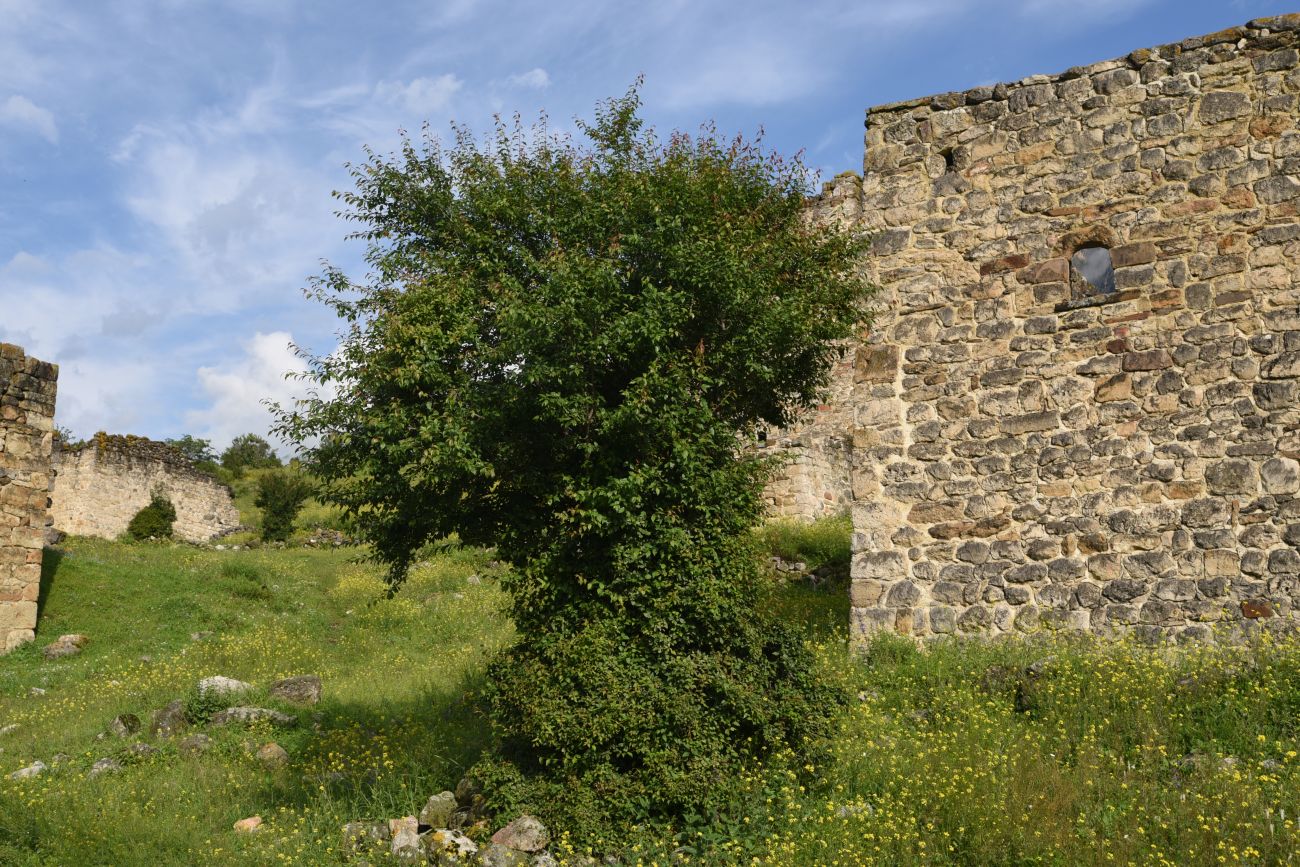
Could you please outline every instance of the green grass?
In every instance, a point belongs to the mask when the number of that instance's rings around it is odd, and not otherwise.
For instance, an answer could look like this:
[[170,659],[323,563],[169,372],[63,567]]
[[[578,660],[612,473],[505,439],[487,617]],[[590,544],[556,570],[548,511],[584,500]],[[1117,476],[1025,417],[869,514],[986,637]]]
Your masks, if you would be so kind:
[[[396,597],[385,600],[379,567],[352,562],[356,552],[295,548],[221,552],[167,544],[127,544],[75,539],[48,558],[38,642],[0,660],[0,723],[22,727],[0,738],[0,773],[40,760],[55,767],[32,781],[0,780],[0,865],[335,864],[344,821],[412,814],[434,793],[453,785],[486,744],[484,727],[464,701],[491,653],[512,638],[486,552],[452,547],[430,555]],[[855,698],[818,762],[797,777],[753,767],[744,779],[749,796],[729,813],[598,845],[629,864],[673,864],[676,850],[696,865],[1002,865],[1295,863],[1300,846],[1300,644],[1290,641],[1236,647],[1165,650],[1046,637],[1003,643],[939,643],[922,652],[903,640],[880,640],[861,658],[845,654],[845,594],[777,581],[767,603],[804,627],[820,649],[825,673]],[[180,755],[172,742],[140,736],[162,750],[114,775],[88,776],[95,759],[122,754],[127,741],[96,738],[119,713],[148,714],[172,699],[190,697],[199,678],[217,673],[254,683],[257,704],[274,678],[305,673],[321,675],[326,697],[315,709],[292,709],[301,722],[294,730],[210,729],[216,747],[201,756]],[[80,656],[46,661],[36,648],[65,632],[85,632],[92,641]],[[262,770],[252,753],[273,738],[290,753],[288,769]],[[267,829],[251,837],[233,834],[234,821],[258,813]],[[560,855],[568,851],[563,829],[556,829]]]
[[851,553],[852,522],[849,514],[807,522],[780,520],[769,522],[757,531],[759,544],[764,550],[787,561],[804,563],[809,571],[827,571],[834,577],[847,580]]

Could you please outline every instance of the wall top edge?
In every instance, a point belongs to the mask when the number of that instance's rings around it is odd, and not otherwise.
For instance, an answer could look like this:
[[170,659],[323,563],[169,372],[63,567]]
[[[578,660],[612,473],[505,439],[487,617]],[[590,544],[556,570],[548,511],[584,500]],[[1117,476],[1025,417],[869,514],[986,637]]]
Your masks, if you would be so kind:
[[1122,57],[1105,60],[1084,66],[1077,66],[1053,75],[1037,74],[1017,81],[979,86],[965,90],[934,94],[873,106],[866,109],[867,123],[872,126],[872,117],[909,112],[919,107],[940,111],[995,100],[1007,99],[1010,93],[1022,88],[1054,83],[1097,74],[1120,68],[1137,69],[1152,61],[1169,61],[1187,52],[1228,43],[1238,43],[1243,50],[1253,43],[1268,43],[1269,39],[1279,33],[1300,31],[1300,13],[1289,13],[1277,16],[1255,19],[1243,25],[1154,47],[1138,49]]

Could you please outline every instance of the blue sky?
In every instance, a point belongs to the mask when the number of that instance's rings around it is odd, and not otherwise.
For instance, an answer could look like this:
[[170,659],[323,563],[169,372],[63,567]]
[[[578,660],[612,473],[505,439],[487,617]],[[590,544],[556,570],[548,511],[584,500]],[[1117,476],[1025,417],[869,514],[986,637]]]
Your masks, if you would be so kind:
[[446,131],[452,119],[486,131],[494,112],[548,113],[559,129],[644,74],[645,115],[655,127],[692,129],[712,118],[725,133],[765,130],[769,145],[787,153],[799,150],[825,176],[860,167],[863,112],[870,105],[1064,69],[1299,8],[1270,0],[884,0],[775,2],[590,2],[506,3],[487,0],[358,3],[329,0],[0,0],[0,338],[61,365],[58,422],[84,437],[99,429],[161,438],[192,433],[225,445],[234,434],[268,429],[262,397],[285,399],[294,387],[282,375],[297,364],[286,345],[291,338],[318,352],[333,348],[336,322],[300,291],[325,258],[360,275],[358,245],[346,242],[330,191],[348,185],[344,162],[362,159],[362,145],[389,151],[402,129]]

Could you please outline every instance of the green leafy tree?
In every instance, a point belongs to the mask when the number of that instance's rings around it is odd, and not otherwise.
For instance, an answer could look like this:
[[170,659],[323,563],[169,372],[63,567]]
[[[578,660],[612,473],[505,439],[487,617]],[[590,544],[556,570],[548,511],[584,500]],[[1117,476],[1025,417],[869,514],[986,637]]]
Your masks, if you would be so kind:
[[221,455],[221,466],[237,476],[247,469],[271,468],[280,466],[281,462],[269,443],[257,434],[249,433],[235,437],[231,444]]
[[258,492],[253,504],[262,511],[262,523],[261,536],[264,541],[286,541],[292,533],[294,522],[303,504],[312,493],[313,487],[308,480],[295,473],[280,471],[263,475],[257,479]]
[[165,443],[180,453],[194,465],[206,464],[215,464],[217,457],[210,440],[198,438],[188,434],[178,438],[165,440]]
[[449,151],[430,138],[353,168],[357,191],[340,194],[368,247],[373,279],[361,285],[329,267],[310,292],[334,308],[350,327],[337,353],[307,360],[318,395],[279,413],[279,431],[295,441],[320,443],[308,452],[324,498],[341,506],[399,582],[420,545],[454,531],[471,544],[493,545],[515,567],[504,582],[520,640],[496,660],[480,699],[496,734],[495,748],[476,768],[496,809],[532,809],[587,838],[643,817],[677,818],[719,808],[734,794],[739,767],[793,751],[795,760],[826,731],[837,696],[814,677],[810,654],[794,631],[762,614],[760,575],[746,533],[762,517],[761,491],[772,465],[743,444],[758,425],[786,425],[819,396],[838,340],[850,336],[869,290],[854,268],[863,241],[806,219],[803,168],[743,140],[720,141],[712,130],[660,140],[642,128],[635,91],[600,107],[583,144],[514,122],[481,145],[461,129]]

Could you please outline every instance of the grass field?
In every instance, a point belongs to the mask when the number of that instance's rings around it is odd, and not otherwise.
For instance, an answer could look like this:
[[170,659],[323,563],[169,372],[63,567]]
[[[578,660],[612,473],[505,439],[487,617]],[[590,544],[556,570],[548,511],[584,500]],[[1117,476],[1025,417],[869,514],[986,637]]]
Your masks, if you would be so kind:
[[[17,725],[0,743],[0,865],[342,864],[340,827],[349,820],[410,815],[434,792],[451,787],[484,746],[484,727],[463,700],[491,653],[513,637],[487,552],[452,548],[429,558],[396,597],[385,600],[378,567],[354,562],[355,550],[268,549],[220,552],[177,545],[114,543],[73,539],[48,557],[38,642],[0,660],[0,726]],[[880,641],[858,659],[844,653],[845,591],[783,584],[770,602],[806,626],[830,676],[854,698],[822,760],[796,776],[754,768],[746,778],[750,796],[724,815],[700,817],[686,828],[645,828],[630,838],[597,842],[596,854],[616,854],[622,864],[1139,864],[1296,863],[1300,801],[1300,646],[1293,643],[1170,651],[1042,638],[1017,644],[940,644],[923,653],[900,641]],[[185,756],[171,739],[97,737],[119,713],[149,714],[173,699],[190,697],[199,678],[220,673],[264,688],[276,678],[307,673],[323,677],[324,701],[312,709],[286,709],[300,719],[294,729],[197,728],[215,739],[209,752]],[[80,656],[46,661],[38,647],[69,631],[92,639]],[[288,767],[268,772],[255,760],[255,749],[272,738],[289,752]],[[267,823],[259,835],[236,835],[231,824],[256,813]],[[39,759],[52,767],[34,779],[10,780],[6,774]],[[92,777],[94,761],[120,757],[122,771]],[[783,555],[801,556],[798,535],[779,534]],[[139,759],[125,749],[137,739],[160,749]],[[560,860],[574,862],[560,828]],[[823,535],[810,548],[833,550]]]

